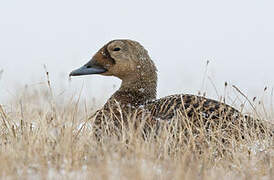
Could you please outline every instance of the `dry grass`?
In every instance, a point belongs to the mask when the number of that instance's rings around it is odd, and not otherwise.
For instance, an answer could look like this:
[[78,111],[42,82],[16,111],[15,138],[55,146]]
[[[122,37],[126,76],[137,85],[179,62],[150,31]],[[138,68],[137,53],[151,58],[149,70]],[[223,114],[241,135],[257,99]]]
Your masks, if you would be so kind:
[[[132,128],[121,130],[119,139],[115,136],[104,136],[101,142],[96,141],[92,127],[92,123],[88,118],[91,113],[85,103],[65,97],[53,97],[51,88],[38,89],[26,88],[16,93],[18,97],[14,97],[9,103],[1,105],[0,111],[1,117],[0,128],[0,178],[5,179],[274,179],[274,156],[273,137],[262,139],[252,134],[244,140],[236,141],[234,137],[228,140],[234,145],[225,147],[217,141],[207,142],[199,150],[195,149],[194,142],[200,141],[199,137],[192,135],[187,142],[178,142],[174,137],[174,133],[168,128],[163,128],[156,138],[153,133],[144,140],[142,134]],[[216,151],[225,148],[228,153],[220,154]],[[212,134],[212,139],[219,139],[220,134]]]

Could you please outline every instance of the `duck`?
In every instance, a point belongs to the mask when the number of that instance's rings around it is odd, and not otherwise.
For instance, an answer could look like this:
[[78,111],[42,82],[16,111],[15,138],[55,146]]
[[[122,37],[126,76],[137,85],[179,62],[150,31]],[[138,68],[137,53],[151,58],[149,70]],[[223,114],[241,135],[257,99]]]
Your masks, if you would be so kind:
[[110,41],[106,44],[85,64],[81,67],[72,71],[68,76],[78,76],[99,74],[105,76],[114,76],[122,80],[120,87],[107,101],[101,109],[95,112],[93,116],[97,124],[101,124],[102,119],[108,120],[112,119],[118,124],[123,120],[128,119],[128,115],[137,111],[141,118],[145,112],[147,118],[148,124],[159,124],[159,122],[168,122],[179,115],[189,119],[195,126],[211,126],[214,124],[218,126],[222,125],[221,129],[225,131],[228,127],[237,126],[246,127],[246,123],[250,126],[256,124],[252,127],[265,132],[265,127],[260,123],[254,123],[254,118],[243,114],[235,108],[222,102],[202,96],[189,94],[176,94],[156,99],[157,90],[157,69],[155,63],[150,57],[147,50],[137,41],[126,39],[119,39]]

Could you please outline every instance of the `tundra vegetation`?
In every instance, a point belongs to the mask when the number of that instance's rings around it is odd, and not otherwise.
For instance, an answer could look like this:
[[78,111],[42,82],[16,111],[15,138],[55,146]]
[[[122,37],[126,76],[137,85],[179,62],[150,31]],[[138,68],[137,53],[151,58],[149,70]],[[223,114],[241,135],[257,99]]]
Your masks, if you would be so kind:
[[[216,129],[211,132],[209,138],[207,129],[199,128],[199,137],[193,132],[188,119],[178,116],[168,123],[164,123],[157,131],[152,129],[149,134],[145,135],[142,130],[134,126],[134,116],[128,117],[129,124],[118,131],[109,131],[113,125],[111,119],[107,121],[100,140],[94,136],[93,121],[88,117],[98,109],[98,101],[83,100],[80,93],[69,96],[62,94],[57,94],[49,79],[45,83],[35,86],[28,86],[21,88],[6,102],[0,106],[0,178],[5,179],[274,179],[274,154],[273,137],[261,135],[257,132],[248,129],[244,130],[245,139],[240,139],[233,136],[226,137],[228,144],[221,142],[223,132]],[[237,107],[248,112],[254,117],[266,120],[270,129],[274,118],[272,103],[268,101],[273,97],[267,94],[266,88],[261,97],[248,100],[238,90],[229,89],[239,95],[235,98],[225,97],[233,103],[238,100],[238,104],[252,104],[249,108]],[[178,133],[178,124],[183,124],[188,130],[187,135]],[[268,102],[264,103],[265,98]],[[225,84],[225,88],[229,85]]]

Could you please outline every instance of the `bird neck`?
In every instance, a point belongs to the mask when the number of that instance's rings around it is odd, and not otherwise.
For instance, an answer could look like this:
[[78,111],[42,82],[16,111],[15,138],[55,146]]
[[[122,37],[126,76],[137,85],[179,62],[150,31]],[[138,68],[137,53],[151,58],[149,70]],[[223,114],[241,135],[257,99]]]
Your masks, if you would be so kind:
[[157,80],[157,74],[156,70],[152,71],[146,71],[148,72],[142,71],[141,73],[137,73],[134,75],[129,76],[129,78],[123,78],[122,83],[119,89],[113,94],[109,100],[109,101],[113,101],[114,100],[119,103],[121,107],[127,107],[129,106],[135,108],[146,103],[148,101],[152,100],[156,98]]

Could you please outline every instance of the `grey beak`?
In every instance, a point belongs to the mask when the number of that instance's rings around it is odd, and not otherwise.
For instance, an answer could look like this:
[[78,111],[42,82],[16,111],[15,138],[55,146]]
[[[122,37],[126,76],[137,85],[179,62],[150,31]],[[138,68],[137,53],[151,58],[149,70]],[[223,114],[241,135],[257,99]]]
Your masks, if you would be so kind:
[[79,76],[83,75],[100,74],[106,72],[107,70],[96,63],[96,60],[91,59],[93,60],[90,61],[86,64],[78,69],[75,70],[70,73],[69,76]]

